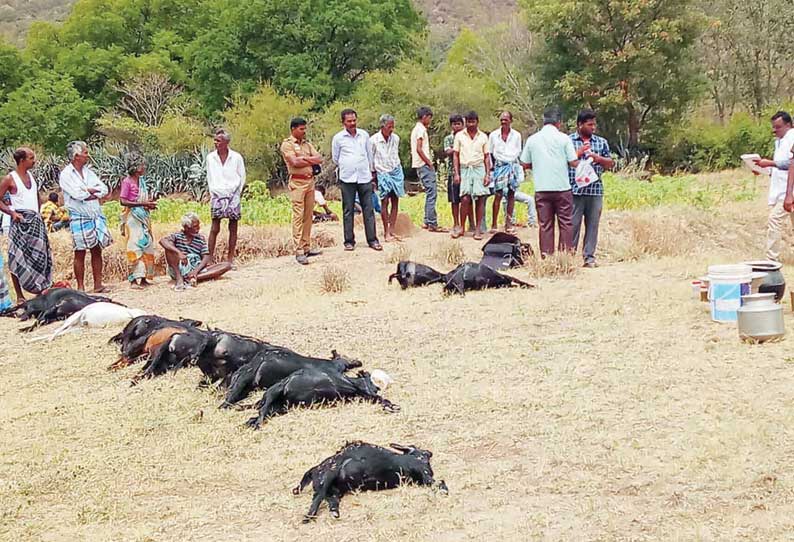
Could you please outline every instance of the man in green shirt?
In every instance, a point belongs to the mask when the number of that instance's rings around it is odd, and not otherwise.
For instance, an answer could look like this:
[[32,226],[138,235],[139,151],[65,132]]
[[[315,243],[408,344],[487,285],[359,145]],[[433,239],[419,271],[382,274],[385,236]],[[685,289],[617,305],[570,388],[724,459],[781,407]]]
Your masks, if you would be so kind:
[[536,204],[539,223],[539,242],[541,257],[555,253],[555,218],[559,229],[558,249],[566,251],[573,250],[572,239],[573,221],[573,198],[568,175],[568,166],[575,168],[581,155],[576,152],[570,138],[560,130],[563,121],[559,108],[553,107],[544,111],[543,118],[544,125],[542,129],[527,139],[521,155],[520,160],[525,169],[531,169],[533,173]]

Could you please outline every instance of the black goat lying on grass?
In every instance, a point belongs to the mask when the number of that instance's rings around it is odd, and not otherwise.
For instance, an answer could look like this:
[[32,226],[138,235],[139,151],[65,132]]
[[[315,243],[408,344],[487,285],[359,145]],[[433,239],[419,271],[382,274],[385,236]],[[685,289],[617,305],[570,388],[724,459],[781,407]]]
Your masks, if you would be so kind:
[[458,266],[447,274],[443,274],[427,266],[409,261],[402,261],[398,263],[397,272],[389,276],[389,283],[395,277],[403,289],[413,286],[421,286],[439,282],[444,284],[444,293],[463,293],[467,291],[509,287],[516,285],[526,288],[531,288],[535,286],[518,279],[498,272],[489,266],[481,263],[467,262]]
[[154,315],[145,315],[132,319],[121,332],[112,337],[108,342],[118,344],[121,352],[120,358],[109,367],[110,370],[118,369],[129,365],[142,356],[149,337],[158,330],[169,327],[182,328],[195,328],[201,325],[200,321],[187,319],[173,320]]
[[301,369],[267,389],[260,403],[258,416],[249,419],[247,425],[255,429],[259,428],[265,420],[273,416],[286,413],[290,407],[349,401],[358,398],[382,405],[383,409],[389,412],[399,411],[399,407],[379,395],[379,388],[371,381],[369,373],[360,370],[357,377],[350,377],[341,373],[323,371],[316,369]]
[[[394,488],[403,483],[430,486],[436,485],[430,463],[432,452],[412,446],[390,444],[390,447],[403,453],[399,454],[388,449],[363,442],[357,441],[348,443],[335,454],[307,471],[297,487],[293,488],[293,494],[298,495],[311,481],[314,492],[313,499],[308,512],[303,521],[308,522],[316,517],[321,503],[325,500],[333,517],[338,518],[340,500],[347,493],[354,491],[381,490]],[[436,487],[446,494],[448,489],[443,479]]]
[[186,327],[184,332],[172,335],[169,339],[158,346],[152,353],[140,373],[133,378],[132,385],[137,384],[140,380],[154,377],[164,374],[170,370],[176,370],[188,366],[197,365],[199,358],[206,349],[209,341],[208,333],[194,327]]
[[107,302],[114,303],[111,299],[100,296],[91,296],[81,291],[68,288],[53,288],[21,304],[22,312],[19,318],[23,321],[35,318],[35,322],[31,325],[20,329],[21,332],[30,332],[40,326],[46,325],[56,321],[63,320],[93,303],[100,302]]
[[209,339],[207,347],[198,360],[198,365],[204,376],[203,385],[220,382],[225,386],[229,385],[233,374],[248,363],[258,354],[262,352],[281,352],[294,353],[289,348],[274,345],[256,338],[215,329],[209,332]]
[[397,272],[389,276],[389,283],[391,284],[393,279],[397,279],[402,289],[406,289],[409,287],[418,287],[440,282],[443,282],[445,275],[428,266],[410,261],[400,261],[397,265]]
[[298,370],[305,369],[316,369],[320,371],[342,373],[362,366],[361,361],[344,359],[336,350],[332,351],[330,360],[304,356],[288,350],[268,350],[257,353],[251,361],[237,370],[231,377],[228,392],[225,400],[219,408],[227,408],[244,399],[254,390],[269,388]]
[[511,276],[499,273],[490,267],[484,264],[471,262],[466,262],[448,273],[445,277],[445,281],[444,292],[464,294],[465,291],[479,290],[493,288],[503,288],[510,287],[517,285],[523,288],[533,288],[534,286]]

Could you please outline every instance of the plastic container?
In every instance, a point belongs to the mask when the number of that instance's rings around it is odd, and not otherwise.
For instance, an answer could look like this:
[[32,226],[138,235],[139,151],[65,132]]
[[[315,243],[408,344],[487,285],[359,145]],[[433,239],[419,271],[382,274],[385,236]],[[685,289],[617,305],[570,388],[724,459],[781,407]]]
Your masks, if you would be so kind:
[[709,287],[709,298],[712,320],[718,322],[735,322],[737,318],[737,312],[742,302],[742,296],[750,295],[750,287],[752,280],[752,267],[745,265],[739,264],[737,265],[716,265],[708,267]]
[[775,292],[754,294],[742,296],[742,306],[737,310],[738,320],[738,331],[740,339],[744,341],[762,342],[782,338],[785,334],[782,304],[775,303]]

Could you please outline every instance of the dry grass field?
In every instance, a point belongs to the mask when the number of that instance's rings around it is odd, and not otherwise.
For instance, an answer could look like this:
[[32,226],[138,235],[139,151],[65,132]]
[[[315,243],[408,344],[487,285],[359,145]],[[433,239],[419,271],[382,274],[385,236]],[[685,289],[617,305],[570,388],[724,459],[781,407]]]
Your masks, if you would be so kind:
[[[0,540],[194,541],[247,540],[287,541],[632,540],[794,540],[794,356],[788,348],[792,339],[765,345],[740,344],[734,326],[713,324],[703,306],[692,299],[689,281],[703,274],[707,264],[758,257],[763,238],[765,205],[759,200],[708,211],[669,208],[605,216],[602,267],[552,276],[551,266],[514,271],[538,284],[537,289],[477,292],[445,299],[437,287],[404,291],[385,282],[399,254],[446,269],[441,260],[455,254],[444,236],[423,233],[377,254],[360,243],[354,254],[341,251],[337,226],[327,227],[338,243],[306,268],[287,257],[248,262],[222,280],[179,294],[161,278],[148,295],[116,286],[115,299],[168,316],[196,317],[215,327],[257,336],[310,354],[325,355],[333,348],[390,373],[397,382],[384,394],[403,408],[391,415],[368,403],[289,412],[254,432],[242,427],[250,412],[218,410],[218,392],[197,389],[198,370],[190,369],[130,388],[134,367],[114,373],[105,370],[117,354],[106,342],[114,330],[85,331],[47,343],[26,344],[12,320],[0,320]],[[301,525],[311,494],[291,495],[303,472],[352,439],[415,444],[432,450],[435,475],[449,485],[448,497],[415,486],[343,498],[340,520],[330,518],[324,506],[316,523]],[[347,272],[348,283],[337,293],[324,293],[322,284]],[[467,237],[460,246],[470,259],[478,259],[479,244]],[[786,325],[794,330],[791,306],[786,303]],[[536,242],[536,230],[522,230],[522,236]]]

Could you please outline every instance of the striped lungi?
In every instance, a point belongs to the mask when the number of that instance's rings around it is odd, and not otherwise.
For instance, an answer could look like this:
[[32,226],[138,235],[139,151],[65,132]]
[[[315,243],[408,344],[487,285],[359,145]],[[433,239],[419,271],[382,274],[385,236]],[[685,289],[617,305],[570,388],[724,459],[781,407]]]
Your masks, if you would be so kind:
[[9,231],[8,262],[9,272],[17,278],[22,289],[37,294],[50,287],[52,283],[52,257],[46,227],[41,217],[37,212],[30,210],[20,210],[16,212],[22,216],[22,220],[18,222],[12,221]]
[[105,248],[113,242],[107,223],[106,218],[101,214],[97,217],[89,217],[72,212],[70,215],[70,229],[73,239],[74,251],[80,251],[89,250],[97,246]]

